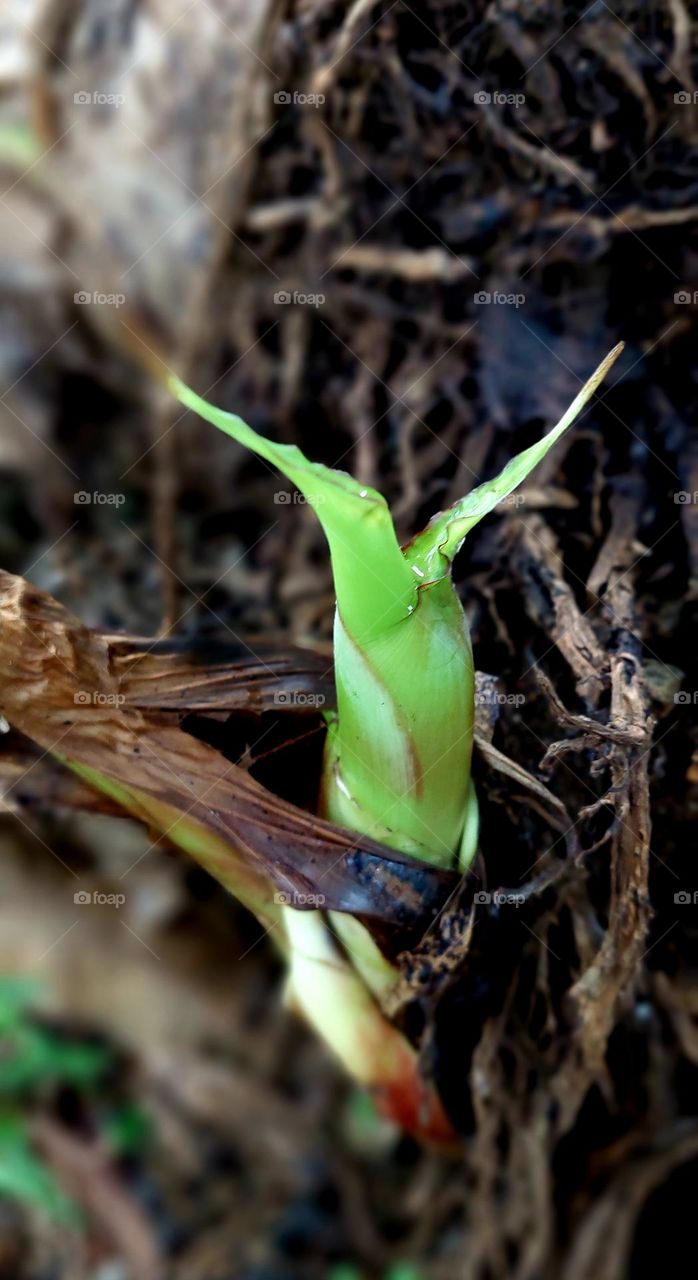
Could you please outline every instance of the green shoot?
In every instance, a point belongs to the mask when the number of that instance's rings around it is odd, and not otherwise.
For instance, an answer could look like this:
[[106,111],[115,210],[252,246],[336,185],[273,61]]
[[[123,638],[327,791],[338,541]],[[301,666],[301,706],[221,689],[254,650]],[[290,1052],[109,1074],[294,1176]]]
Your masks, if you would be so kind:
[[313,505],[329,543],[337,601],[334,641],[338,713],[330,718],[321,801],[324,813],[338,824],[377,839],[401,851],[444,866],[467,865],[477,844],[477,811],[470,783],[474,706],[474,673],[466,619],[450,578],[451,563],[472,527],[521,484],[576,418],[623,349],[621,343],[602,362],[555,427],[539,441],[512,459],[500,473],[435,518],[401,551],[384,497],[344,474],[308,461],[297,447],[273,444],[232,414],[208,404],[176,378],[169,377],[169,389],[183,403],[281,471]]
[[[478,843],[477,803],[470,776],[474,726],[474,669],[466,618],[449,574],[453,560],[470,529],[522,482],[571,424],[621,351],[617,346],[588,381],[560,422],[544,438],[509,462],[501,473],[439,515],[402,550],[384,497],[344,474],[308,461],[297,447],[270,443],[236,416],[208,404],[175,377],[167,379],[171,392],[185,405],[279,470],[299,488],[318,515],[329,545],[337,601],[334,640],[337,711],[330,713],[319,801],[320,815],[360,836],[450,871],[469,866]],[[275,938],[288,961],[288,999],[307,1018],[354,1077],[371,1089],[378,1108],[411,1132],[447,1144],[453,1134],[435,1090],[421,1077],[417,1052],[387,1014],[395,971],[367,930],[340,898],[342,910],[295,910],[274,889],[273,874],[287,847],[277,831],[274,862],[257,856],[240,830],[225,824],[231,799],[226,792],[206,801],[217,781],[200,753],[182,751],[181,731],[160,729],[143,714],[117,713],[109,719],[109,751],[97,737],[99,726],[74,707],[71,671],[62,663],[71,679],[69,696],[52,672],[52,695],[62,718],[70,696],[71,749],[62,756],[49,733],[43,745],[85,780],[191,854],[252,911]],[[8,584],[6,617],[16,649],[38,643],[42,652],[53,653],[54,631],[65,627],[56,601],[49,612],[19,579]],[[152,734],[175,763],[186,758],[186,800],[153,764],[141,774],[132,774],[132,737]],[[0,1135],[0,1177],[28,1196],[32,1173],[20,1130],[11,1124]],[[63,647],[98,681],[106,663],[104,647],[72,623],[80,640]],[[24,1029],[25,1060],[4,1062],[6,1088],[19,1087],[15,1072],[46,1071],[45,1048]],[[6,685],[14,723],[41,742],[45,727],[14,694],[16,679]],[[249,778],[250,792],[239,781],[232,806],[248,816],[260,801]],[[24,608],[39,610],[49,643],[43,646],[24,620]],[[79,1071],[80,1062],[63,1057],[62,1070]],[[8,1035],[0,1003],[0,1037]],[[301,845],[303,838],[293,824],[278,830],[294,832]]]
[[[622,350],[621,344],[607,356],[548,435],[510,461],[502,472],[438,515],[401,551],[385,499],[345,474],[308,461],[296,446],[276,445],[259,435],[238,417],[209,404],[173,376],[168,388],[185,405],[281,471],[314,507],[329,544],[337,603],[333,640],[338,713],[329,716],[320,802],[321,811],[338,825],[443,867],[468,866],[478,845],[478,808],[469,774],[474,730],[474,669],[466,619],[449,571],[468,531],[521,484],[576,418]],[[448,1134],[436,1099],[420,1086],[418,1064],[408,1044],[379,1010],[396,976],[361,922],[333,911],[329,921],[343,947],[338,949],[321,914],[282,908],[290,960],[289,995],[358,1081],[371,1085],[393,1116],[401,1116],[405,1125],[433,1138]]]

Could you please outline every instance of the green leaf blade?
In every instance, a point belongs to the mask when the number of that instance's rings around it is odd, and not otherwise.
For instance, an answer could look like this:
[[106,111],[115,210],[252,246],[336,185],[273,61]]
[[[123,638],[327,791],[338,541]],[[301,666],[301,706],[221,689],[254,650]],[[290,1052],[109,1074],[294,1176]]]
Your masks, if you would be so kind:
[[624,348],[624,343],[619,343],[605,358],[585,384],[556,426],[540,440],[510,460],[497,477],[477,487],[447,510],[436,515],[425,529],[415,537],[405,550],[406,557],[420,581],[433,581],[445,575],[470,530],[523,482],[574,421],[602,381]]
[[28,1126],[21,1117],[10,1113],[0,1114],[0,1195],[40,1210],[49,1217],[67,1226],[76,1227],[80,1222],[80,1214],[76,1205],[66,1196],[51,1172],[34,1153],[30,1142]]
[[357,640],[362,642],[382,633],[409,615],[417,604],[417,580],[405,560],[398,543],[391,516],[384,497],[374,489],[365,486],[346,473],[309,461],[297,446],[277,444],[258,434],[238,416],[209,404],[177,378],[172,375],[168,381],[169,390],[182,403],[276,468],[296,486],[315,511],[329,542],[338,607],[345,624]]

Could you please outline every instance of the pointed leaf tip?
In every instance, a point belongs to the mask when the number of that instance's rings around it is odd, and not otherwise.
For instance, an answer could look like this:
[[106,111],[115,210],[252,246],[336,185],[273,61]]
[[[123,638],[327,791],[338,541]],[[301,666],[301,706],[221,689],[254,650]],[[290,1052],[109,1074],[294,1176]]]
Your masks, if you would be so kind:
[[417,594],[414,578],[401,552],[385,498],[374,489],[363,485],[347,473],[308,460],[297,446],[276,443],[259,434],[239,417],[208,403],[172,374],[168,379],[168,389],[183,405],[214,425],[278,470],[296,486],[313,508],[323,528],[330,550],[338,609],[345,624],[357,640],[362,642],[386,632],[397,623],[405,619],[416,606]]
[[468,532],[521,484],[573,422],[594,393],[624,349],[624,342],[619,342],[608,354],[585,383],[559,422],[540,440],[511,459],[497,477],[478,486],[448,509],[436,515],[425,529],[414,538],[404,553],[412,568],[424,583],[437,581],[446,575]]

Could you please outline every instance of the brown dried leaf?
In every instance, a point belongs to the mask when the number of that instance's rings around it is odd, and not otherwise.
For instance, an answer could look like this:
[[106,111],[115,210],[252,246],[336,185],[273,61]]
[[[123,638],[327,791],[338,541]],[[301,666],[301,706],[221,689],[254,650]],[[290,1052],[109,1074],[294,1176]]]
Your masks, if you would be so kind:
[[288,895],[323,895],[325,908],[352,913],[364,920],[389,950],[391,933],[401,949],[424,931],[458,881],[458,877],[414,860],[327,823],[277,797],[243,770],[179,728],[161,722],[127,702],[111,660],[109,640],[90,631],[54,599],[17,577],[0,571],[0,707],[12,725],[79,771],[101,774],[132,813],[167,832],[177,824],[177,835],[213,875],[245,901],[271,906],[274,889]]
[[127,704],[140,709],[192,713],[247,711],[258,713],[268,710],[316,711],[318,706],[333,706],[335,699],[332,660],[312,650],[278,646],[256,639],[248,645],[243,642],[197,642],[195,649],[189,644],[172,640],[158,641],[106,636],[110,669]]

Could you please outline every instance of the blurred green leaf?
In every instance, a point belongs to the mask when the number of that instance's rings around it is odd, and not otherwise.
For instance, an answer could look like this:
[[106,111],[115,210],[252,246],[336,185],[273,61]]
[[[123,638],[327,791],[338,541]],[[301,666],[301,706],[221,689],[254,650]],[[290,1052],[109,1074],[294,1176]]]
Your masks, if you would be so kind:
[[83,1088],[95,1082],[108,1066],[109,1056],[104,1048],[69,1041],[52,1029],[36,1021],[30,1007],[39,1001],[41,986],[32,978],[4,977],[0,980],[0,1095],[7,1099],[47,1083],[62,1082]]
[[65,1195],[49,1170],[32,1150],[25,1121],[14,1114],[0,1114],[0,1195],[4,1195],[39,1209],[51,1217],[69,1226],[77,1226],[80,1221],[80,1215],[76,1205]]
[[27,165],[32,165],[41,158],[44,152],[44,148],[36,132],[24,124],[11,124],[7,123],[0,127],[0,164],[23,167]]
[[40,985],[35,979],[17,976],[0,976],[0,1034],[7,1028],[17,1025],[21,1020],[30,1005],[38,1001],[40,993]]
[[100,1125],[100,1130],[113,1151],[118,1155],[129,1155],[142,1151],[149,1137],[150,1131],[149,1119],[143,1110],[136,1105],[126,1105],[107,1116]]

